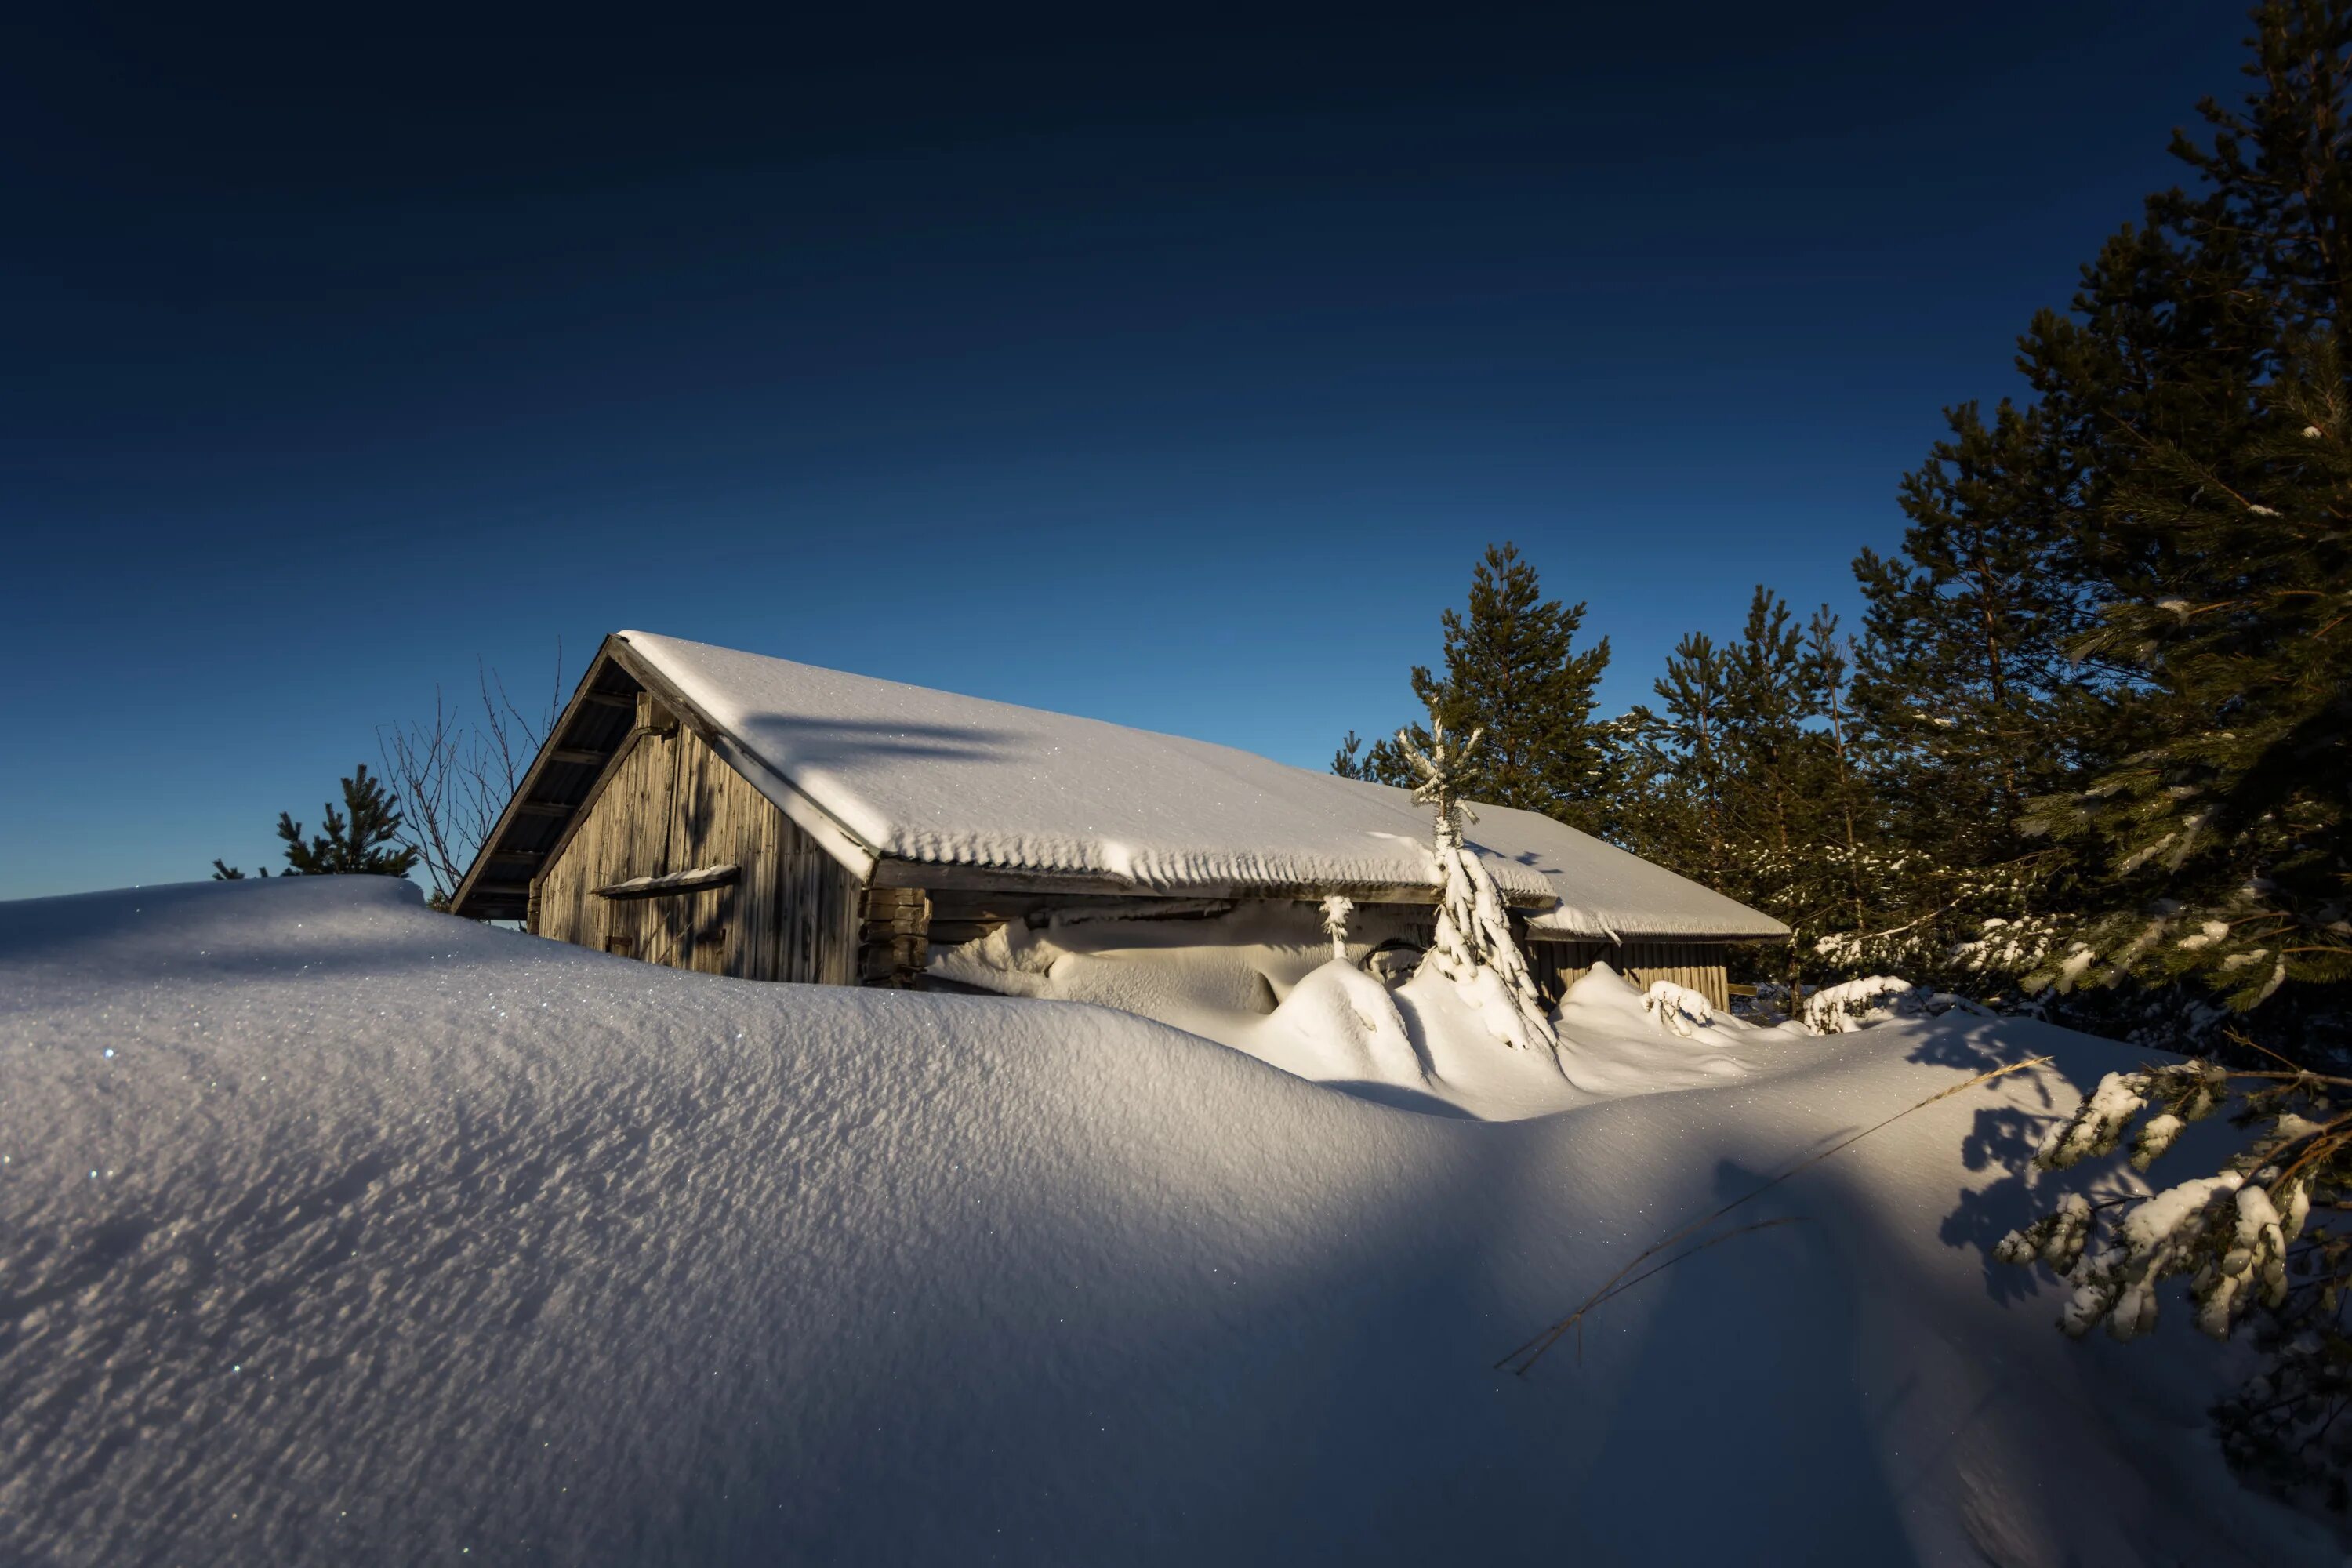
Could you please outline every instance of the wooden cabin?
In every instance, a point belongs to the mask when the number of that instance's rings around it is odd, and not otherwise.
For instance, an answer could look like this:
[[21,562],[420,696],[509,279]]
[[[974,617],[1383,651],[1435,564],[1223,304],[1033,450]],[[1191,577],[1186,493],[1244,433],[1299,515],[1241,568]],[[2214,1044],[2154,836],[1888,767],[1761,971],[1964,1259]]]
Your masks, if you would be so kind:
[[[745,979],[905,987],[928,984],[933,952],[981,940],[1005,924],[1065,919],[1197,920],[1202,942],[1217,941],[1213,915],[1244,902],[1311,906],[1335,892],[1352,899],[1369,940],[1425,941],[1436,892],[1425,814],[1404,791],[1300,770],[1229,748],[641,633],[621,632],[607,637],[454,897],[457,914],[522,921],[534,933],[656,963]],[[1673,979],[1726,1005],[1726,945],[1787,936],[1779,921],[1538,814],[1480,805],[1468,837],[1494,872],[1540,984],[1554,994],[1601,961],[1640,984]]]

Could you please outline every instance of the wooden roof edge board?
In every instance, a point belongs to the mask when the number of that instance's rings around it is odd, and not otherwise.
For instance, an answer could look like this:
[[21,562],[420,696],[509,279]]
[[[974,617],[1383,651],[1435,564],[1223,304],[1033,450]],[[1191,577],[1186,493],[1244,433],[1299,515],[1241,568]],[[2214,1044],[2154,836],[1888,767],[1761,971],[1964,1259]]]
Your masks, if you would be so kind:
[[834,816],[781,771],[688,698],[672,682],[635,652],[618,633],[607,637],[605,650],[634,679],[695,731],[698,737],[856,877],[870,882],[882,858],[879,850]]
[[557,836],[547,850],[544,866],[552,867],[587,821],[591,812],[622,771],[620,763],[631,755],[642,738],[642,732],[633,730],[626,735],[593,782],[587,793],[565,820]]
[[740,878],[740,866],[731,863],[677,873],[633,879],[592,890],[593,896],[612,900],[643,900],[664,896],[690,894],[735,884]]
[[454,913],[473,918],[498,918],[476,913],[472,907],[482,888],[492,856],[504,847],[504,840],[524,816],[534,814],[525,808],[548,804],[538,800],[539,786],[557,751],[567,731],[585,708],[605,705],[596,700],[615,695],[597,689],[598,678],[614,667],[634,680],[635,675],[609,657],[617,639],[608,635],[588,664],[573,693],[547,734],[515,792],[480,847],[474,860],[451,898],[449,908]]

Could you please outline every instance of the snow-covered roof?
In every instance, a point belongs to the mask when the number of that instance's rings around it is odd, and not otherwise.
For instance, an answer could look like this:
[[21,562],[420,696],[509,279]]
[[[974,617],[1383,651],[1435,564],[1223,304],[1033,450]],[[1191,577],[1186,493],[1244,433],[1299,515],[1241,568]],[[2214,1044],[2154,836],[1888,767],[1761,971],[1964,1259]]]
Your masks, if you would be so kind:
[[[1701,936],[1766,939],[1786,938],[1790,930],[1784,923],[1691,879],[1540,814],[1495,805],[1475,805],[1478,819],[1465,834],[1491,854],[1541,874],[1560,901],[1554,910],[1529,918],[1530,932],[1576,936],[1664,938]],[[1410,792],[1391,791],[1410,805]]]
[[[787,811],[804,816],[812,805],[847,838],[877,859],[1098,879],[1151,893],[1436,886],[1426,812],[1405,791],[1289,766],[1234,748],[641,632],[617,634],[636,661],[759,763],[746,775]],[[1542,816],[1481,805],[1467,838],[1484,853],[1507,897],[1533,909],[1558,900],[1533,926],[1565,935],[1780,937],[1785,926],[1718,893]]]

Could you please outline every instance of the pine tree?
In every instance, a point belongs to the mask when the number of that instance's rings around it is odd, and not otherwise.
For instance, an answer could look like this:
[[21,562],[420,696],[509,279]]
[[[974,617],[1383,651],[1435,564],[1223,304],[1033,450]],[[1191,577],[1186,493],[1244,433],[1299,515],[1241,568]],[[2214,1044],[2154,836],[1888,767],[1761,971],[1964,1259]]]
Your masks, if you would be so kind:
[[[1606,739],[1592,717],[1595,691],[1611,657],[1606,638],[1581,652],[1573,646],[1587,607],[1543,598],[1538,574],[1511,543],[1489,547],[1475,568],[1465,612],[1443,612],[1444,674],[1416,666],[1410,675],[1414,696],[1457,734],[1483,729],[1486,741],[1459,781],[1470,796],[1495,804],[1537,811],[1580,826],[1596,826],[1610,797]],[[1400,785],[1415,786],[1421,778],[1402,742],[1382,741],[1365,752],[1351,731],[1334,759],[1334,773]],[[1427,748],[1433,732],[1416,724],[1405,732],[1413,745]]]
[[1651,802],[1626,836],[1638,851],[1686,874],[1706,875],[1721,867],[1727,851],[1727,763],[1724,742],[1728,715],[1728,673],[1712,637],[1702,631],[1685,635],[1666,661],[1664,676],[1653,683],[1664,713],[1636,704],[1620,732],[1620,771],[1646,786],[1626,792],[1634,799]]
[[1900,858],[1882,852],[1880,821],[1852,730],[1848,657],[1826,607],[1801,627],[1780,595],[1759,584],[1738,637],[1723,643],[1697,631],[1681,639],[1654,688],[1664,712],[1637,707],[1617,731],[1619,776],[1638,783],[1614,821],[1620,838],[1639,852],[1708,882],[1788,922],[1795,934],[1788,944],[1752,955],[1755,963],[1789,979],[1848,977],[1867,956],[1851,944],[1866,924],[1897,924],[1883,891]]
[[[398,804],[362,763],[341,782],[343,805],[340,812],[331,802],[324,806],[324,833],[305,837],[303,826],[281,811],[276,832],[285,845],[286,875],[364,874],[403,877],[418,864],[419,850],[397,843],[404,825]],[[215,859],[215,879],[243,879],[246,873]]]
[[2116,700],[2136,675],[2088,641],[2129,548],[2095,525],[2106,499],[2152,433],[2197,426],[2180,378],[2201,376],[2251,386],[2241,311],[2197,297],[2192,260],[2173,222],[2180,198],[2152,199],[2146,226],[2124,228],[2086,268],[2071,312],[2040,311],[2020,342],[2018,363],[2035,395],[2030,404],[2000,403],[1989,421],[1973,404],[1948,412],[1950,433],[1901,487],[1908,525],[1896,558],[1864,551],[1853,565],[1867,605],[1852,688],[1854,741],[1870,760],[1875,794],[1891,802],[1878,911],[1841,952],[1847,967],[1894,971],[1986,995],[2002,992],[2044,956],[2052,933],[2079,901],[2082,862],[2072,847],[2030,833],[2024,816],[2032,799],[2073,787],[2137,743],[2116,724]]
[[1811,842],[1812,826],[1807,807],[1818,778],[1816,738],[1805,728],[1812,714],[1811,691],[1799,631],[1785,601],[1760,584],[1756,588],[1740,642],[1730,650],[1726,675],[1723,734],[1735,756],[1731,772],[1730,815],[1737,833],[1748,843],[1790,858]]
[[1356,909],[1353,900],[1344,895],[1333,894],[1326,897],[1320,906],[1322,929],[1332,943],[1332,959],[1343,963],[1347,961],[1347,922]]
[[[2232,875],[2278,885],[2256,862],[2314,863],[2284,847],[2326,832],[2277,779],[2284,752],[2261,765],[2253,755],[2329,679],[2329,616],[2295,619],[2342,589],[2328,545],[2341,358],[2329,341],[2352,287],[2352,182],[2344,104],[2352,6],[2315,1],[2257,8],[2253,91],[2242,112],[2206,101],[2211,147],[2176,136],[2174,150],[2203,177],[2202,192],[2163,192],[2086,267],[2070,313],[2041,312],[2021,343],[2020,364],[2037,399],[1947,445],[1906,490],[1914,520],[1905,572],[1862,570],[1874,611],[1855,696],[1876,739],[1904,769],[1903,794],[1930,803],[1922,846],[1951,864],[2039,863],[2042,887],[2001,944],[2000,962],[2066,987],[2089,979],[2143,988],[2200,975],[2241,1005],[2333,963],[2324,952],[2262,968],[2252,951],[2308,943],[2260,941],[2266,921],[2220,914]],[[1905,728],[1900,710],[1912,700],[1946,731],[1942,738]],[[2336,906],[2306,886],[2292,900],[2307,915]],[[1931,577],[1946,584],[1946,615],[1915,590]],[[2321,778],[2315,752],[2294,764]]]
[[2064,1326],[2136,1338],[2156,1321],[2159,1280],[2187,1275],[2200,1326],[2224,1338],[2250,1318],[2270,1362],[2245,1394],[2216,1408],[2226,1453],[2268,1484],[2352,1502],[2352,1429],[2336,1419],[2352,1401],[2352,1342],[2339,1311],[2352,1289],[2352,1243],[2326,1223],[2352,1198],[2352,1080],[2325,1059],[2342,1032],[2352,971],[2352,859],[2345,781],[2352,775],[2352,391],[2343,335],[2352,325],[2352,3],[2299,0],[2256,8],[2252,89],[2241,111],[2206,103],[2211,147],[2175,141],[2205,188],[2161,195],[2087,267],[2072,315],[2038,317],[2020,357],[2039,401],[2004,426],[2015,438],[1960,522],[2007,529],[2045,493],[2058,525],[2007,562],[2037,561],[2064,575],[2000,602],[2057,605],[2038,628],[2080,665],[2075,691],[2049,693],[2050,757],[2011,752],[2024,821],[2068,859],[2067,883],[2004,954],[2035,983],[2208,1000],[2195,1016],[2220,1026],[2215,1058],[2109,1075],[2043,1144],[2036,1163],[2053,1172],[2113,1151],[2134,1124],[2133,1163],[2144,1169],[2168,1151],[2183,1123],[2227,1110],[2244,1140],[2222,1167],[2150,1200],[2063,1198],[2058,1210],[2003,1239],[2001,1258],[2055,1268],[2074,1287]]
[[1364,754],[1362,739],[1351,728],[1344,736],[1334,755],[1330,769],[1335,775],[1363,781],[1402,784],[1403,781],[1384,776],[1377,761],[1382,749],[1377,742],[1372,754]]
[[2149,571],[2116,584],[2119,595],[2084,646],[2133,667],[2141,679],[2120,701],[2117,726],[2150,742],[2088,780],[2084,788],[2039,803],[2032,825],[2059,837],[2085,841],[2105,874],[2095,903],[2038,978],[2063,987],[2078,980],[2199,981],[2238,1010],[2258,1006],[2288,984],[2336,984],[2352,979],[2352,836],[2345,781],[2352,776],[2352,386],[2332,338],[2259,394],[2266,416],[2221,469],[2173,446],[2156,447],[2117,488],[2102,521],[2121,540],[2150,535]]
[[1862,796],[1861,760],[1851,737],[1849,683],[1852,665],[1849,645],[1839,641],[1838,618],[1825,604],[1813,615],[1806,628],[1804,678],[1811,691],[1812,708],[1824,722],[1828,744],[1827,805],[1834,819],[1837,837],[1832,858],[1839,862],[1853,918],[1847,931],[1861,931],[1869,919],[1864,886],[1863,826],[1870,819]]
[[2067,453],[2040,413],[2004,403],[1988,425],[1971,405],[1948,414],[1952,434],[1902,486],[1901,505],[1911,521],[1896,560],[1864,550],[1853,566],[1866,603],[1865,635],[1859,645],[1853,702],[1881,752],[1904,775],[1904,791],[1933,813],[1913,818],[1918,847],[1955,862],[1981,864],[2019,853],[2018,819],[2025,800],[2066,776],[2083,679],[2065,646],[2090,623],[2085,603],[2091,590],[2073,546]]
[[1812,723],[1819,716],[1819,673],[1785,600],[1760,584],[1755,590],[1740,638],[1727,652],[1720,738],[1726,755],[1728,855],[1720,878],[1745,900],[1789,923],[1796,936],[1775,954],[1789,984],[1801,980],[1826,931],[1844,929],[1854,882],[1847,872],[1832,783],[1835,763],[1829,737]]

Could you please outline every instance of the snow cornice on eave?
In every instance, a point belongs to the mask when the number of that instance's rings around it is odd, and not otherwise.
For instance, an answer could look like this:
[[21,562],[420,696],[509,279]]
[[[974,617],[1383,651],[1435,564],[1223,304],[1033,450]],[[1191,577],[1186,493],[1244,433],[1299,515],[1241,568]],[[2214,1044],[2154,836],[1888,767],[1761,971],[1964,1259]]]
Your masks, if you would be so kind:
[[[1360,902],[1431,904],[1439,889],[1425,813],[1405,791],[1298,769],[1226,746],[627,630],[609,636],[458,892],[457,912],[498,918],[520,911],[520,892],[499,871],[559,848],[602,784],[561,769],[604,748],[608,765],[624,748],[603,708],[649,692],[856,876],[879,886],[1177,898],[1317,899],[1339,892]],[[1780,923],[1683,877],[1536,813],[1474,804],[1479,819],[1467,835],[1510,906],[1529,918],[1530,935],[1555,940],[1775,941],[1788,935]]]

